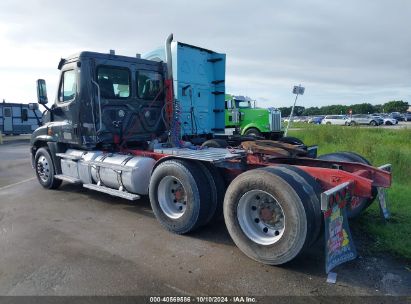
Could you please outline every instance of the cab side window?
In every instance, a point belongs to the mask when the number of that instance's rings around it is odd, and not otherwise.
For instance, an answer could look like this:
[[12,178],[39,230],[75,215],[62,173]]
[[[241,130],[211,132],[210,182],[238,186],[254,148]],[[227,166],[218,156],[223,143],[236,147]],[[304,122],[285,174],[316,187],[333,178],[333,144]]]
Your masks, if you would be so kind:
[[11,112],[10,108],[4,108],[4,117],[11,117]]
[[100,89],[100,93],[102,98],[109,99],[121,99],[130,97],[130,73],[128,69],[124,68],[116,67],[100,66],[97,70],[97,78]]
[[77,85],[76,78],[76,74],[75,70],[68,70],[64,72],[63,72],[59,93],[59,101],[62,102],[67,102],[72,100],[75,98]]
[[157,72],[153,71],[137,71],[137,92],[138,98],[148,100],[159,100],[163,99],[163,79],[161,74]]

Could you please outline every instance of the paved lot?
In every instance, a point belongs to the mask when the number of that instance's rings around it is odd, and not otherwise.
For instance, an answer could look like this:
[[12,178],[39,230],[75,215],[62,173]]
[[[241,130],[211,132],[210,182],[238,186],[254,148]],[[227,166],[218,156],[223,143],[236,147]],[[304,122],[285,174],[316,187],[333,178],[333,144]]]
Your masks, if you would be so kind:
[[[272,267],[259,264],[244,256],[233,244],[222,222],[187,236],[177,236],[162,229],[154,217],[147,198],[133,203],[66,184],[56,191],[45,190],[38,184],[30,165],[27,142],[10,142],[0,146],[0,295],[225,295],[356,295],[411,294],[411,273],[404,263],[385,256],[374,257],[366,255],[337,269],[338,275],[337,285],[330,285],[325,282],[326,277],[323,271],[323,256],[321,242],[312,251],[283,267]],[[359,243],[360,255],[364,252]]]

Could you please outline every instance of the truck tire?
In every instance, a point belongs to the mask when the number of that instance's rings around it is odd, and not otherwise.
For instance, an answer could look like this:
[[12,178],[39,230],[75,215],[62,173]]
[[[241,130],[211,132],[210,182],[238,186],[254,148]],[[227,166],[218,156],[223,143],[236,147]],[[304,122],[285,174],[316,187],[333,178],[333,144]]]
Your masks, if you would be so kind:
[[226,148],[228,145],[227,141],[223,139],[211,139],[206,141],[200,146],[205,147],[223,148]]
[[273,167],[265,167],[268,168],[276,168],[277,170],[281,170],[286,173],[293,177],[294,181],[301,186],[303,190],[308,197],[313,209],[313,234],[310,242],[308,245],[310,246],[316,242],[322,233],[324,223],[323,218],[323,214],[321,208],[321,197],[322,189],[319,183],[309,174],[303,170],[297,167],[289,165],[283,164]]
[[62,184],[62,180],[60,180],[55,178],[55,167],[52,161],[49,151],[45,148],[39,148],[35,155],[35,171],[37,178],[39,182],[44,188],[51,189],[56,189]]
[[208,184],[207,179],[200,166],[192,162],[180,160],[167,160],[156,167],[151,177],[149,188],[149,192],[150,202],[154,213],[160,224],[168,230],[177,234],[184,234],[193,231],[206,223],[207,218],[209,214],[210,202],[212,198]]
[[[353,197],[356,202],[355,207],[350,203],[347,208],[347,214],[348,218],[355,218],[359,216],[366,208],[368,208],[375,199],[378,193],[377,188],[372,186],[372,194],[371,198],[359,197]],[[335,153],[325,154],[318,157],[318,159],[322,160],[335,161],[339,161],[356,162],[368,165],[371,165],[369,161],[360,155],[356,153],[352,152],[337,152]]]
[[310,191],[308,183],[295,172],[285,167],[280,167],[275,166],[271,167],[266,167],[261,169],[278,175],[291,185],[294,189],[303,203],[307,216],[307,238],[305,243],[304,248],[308,248],[310,245],[316,241],[320,232],[321,224],[321,208],[316,208],[321,206],[316,195],[313,191]]
[[263,137],[262,133],[256,128],[251,128],[247,129],[244,133],[244,135],[252,136],[257,137]]
[[208,188],[211,193],[211,197],[209,210],[204,226],[213,221],[221,218],[223,213],[223,206],[225,191],[226,189],[225,182],[219,170],[214,166],[206,163],[198,162],[198,163],[207,179],[208,184]]
[[283,137],[279,139],[278,140],[278,141],[289,144],[296,145],[304,145],[303,141],[302,141],[299,139],[295,137],[287,136],[288,137]]
[[228,187],[224,201],[224,218],[229,233],[234,242],[244,254],[259,262],[272,265],[280,265],[292,260],[301,252],[307,243],[308,227],[311,220],[307,217],[308,213],[305,209],[304,203],[296,191],[296,184],[288,182],[278,174],[262,169],[255,169],[243,173],[236,177]]

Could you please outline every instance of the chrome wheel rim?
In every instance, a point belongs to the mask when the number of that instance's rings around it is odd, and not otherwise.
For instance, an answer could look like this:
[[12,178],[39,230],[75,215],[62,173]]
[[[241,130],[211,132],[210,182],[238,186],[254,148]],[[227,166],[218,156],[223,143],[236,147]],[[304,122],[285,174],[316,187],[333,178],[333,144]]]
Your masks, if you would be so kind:
[[36,168],[38,176],[40,177],[41,181],[46,182],[48,181],[50,174],[50,169],[49,164],[45,156],[41,155],[38,159]]
[[167,217],[174,219],[179,219],[184,213],[186,209],[187,203],[187,197],[186,192],[180,180],[173,176],[165,176],[160,182],[158,188],[158,198],[160,207]]
[[240,199],[237,208],[237,218],[241,228],[244,233],[249,239],[258,244],[265,245],[271,245],[279,241],[284,233],[286,221],[283,209],[277,200],[270,194],[261,190],[252,190],[245,193]]

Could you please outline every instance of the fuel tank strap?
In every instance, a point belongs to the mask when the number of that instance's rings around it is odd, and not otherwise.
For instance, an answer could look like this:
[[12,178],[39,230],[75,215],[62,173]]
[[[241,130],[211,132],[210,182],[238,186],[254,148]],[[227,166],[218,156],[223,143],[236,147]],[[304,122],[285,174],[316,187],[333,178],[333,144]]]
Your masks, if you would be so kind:
[[[125,189],[123,182],[122,176],[123,170],[113,170],[116,172],[118,184],[119,184],[119,191],[124,191]],[[130,156],[126,158],[121,162],[120,166],[124,166],[135,156]]]

